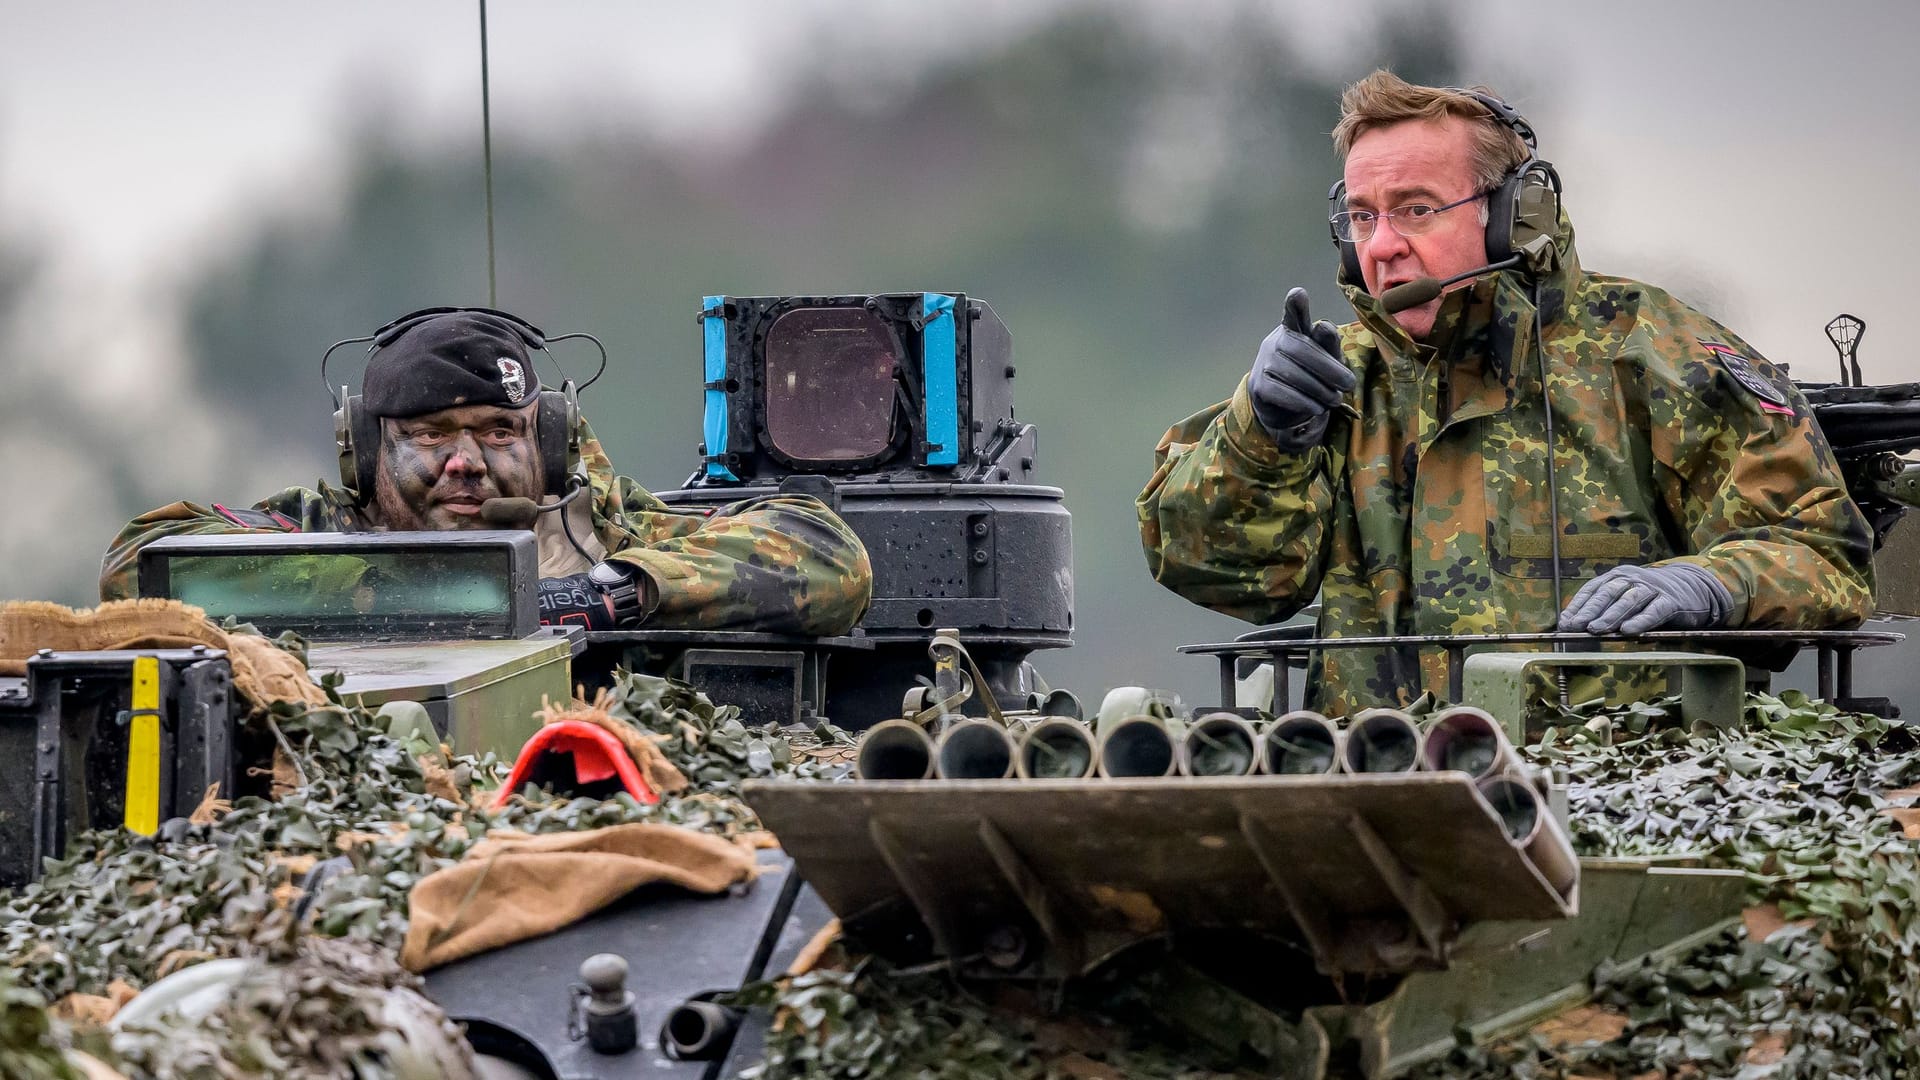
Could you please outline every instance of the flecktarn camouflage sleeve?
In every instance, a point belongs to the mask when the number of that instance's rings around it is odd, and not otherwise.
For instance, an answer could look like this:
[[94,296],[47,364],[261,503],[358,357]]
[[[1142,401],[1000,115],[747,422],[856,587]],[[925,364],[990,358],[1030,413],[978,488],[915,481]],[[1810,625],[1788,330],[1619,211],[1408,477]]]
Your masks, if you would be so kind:
[[341,511],[328,492],[295,487],[255,504],[246,512],[182,501],[161,507],[136,517],[120,531],[103,560],[100,591],[103,602],[136,596],[138,551],[161,537],[261,533],[341,531]]
[[1872,532],[1863,514],[1849,496],[1831,448],[1813,421],[1811,408],[1787,378],[1718,325],[1701,317],[1678,320],[1659,345],[1687,358],[1668,374],[1680,384],[1649,399],[1656,460],[1672,465],[1665,497],[1686,529],[1696,554],[1682,558],[1712,571],[1731,591],[1735,601],[1730,626],[1792,629],[1853,627],[1870,615],[1873,607]]
[[1156,448],[1157,470],[1136,503],[1144,550],[1153,579],[1192,602],[1253,622],[1274,622],[1288,617],[1311,601],[1319,588],[1333,500],[1328,450],[1319,447],[1300,455],[1282,453],[1258,427],[1244,381],[1231,400],[1198,413],[1169,430]]
[[671,508],[631,481],[619,477],[610,496],[620,504],[622,523],[602,532],[614,557],[643,567],[658,587],[658,600],[646,626],[772,632],[828,636],[846,634],[864,613],[871,597],[872,573],[867,551],[849,526],[823,503],[809,496],[775,496],[741,501],[708,512]]

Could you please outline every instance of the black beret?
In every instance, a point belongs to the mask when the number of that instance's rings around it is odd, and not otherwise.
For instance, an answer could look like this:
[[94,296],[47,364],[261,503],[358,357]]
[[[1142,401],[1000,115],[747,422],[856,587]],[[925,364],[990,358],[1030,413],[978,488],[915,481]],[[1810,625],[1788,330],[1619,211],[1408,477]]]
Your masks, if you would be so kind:
[[372,353],[362,382],[362,406],[371,417],[407,418],[459,406],[488,405],[516,408],[535,400],[540,386],[531,358],[526,332],[504,319],[479,311],[459,311],[435,315],[405,328],[399,335]]

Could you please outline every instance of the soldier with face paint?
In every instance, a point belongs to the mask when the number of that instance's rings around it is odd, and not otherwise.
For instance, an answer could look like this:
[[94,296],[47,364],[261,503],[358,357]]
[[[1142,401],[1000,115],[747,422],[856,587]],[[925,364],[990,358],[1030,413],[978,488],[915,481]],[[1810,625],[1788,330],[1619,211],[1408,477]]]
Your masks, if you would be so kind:
[[[1359,318],[1343,327],[1311,320],[1305,291],[1296,289],[1233,397],[1175,425],[1157,446],[1157,470],[1136,504],[1148,563],[1155,579],[1194,602],[1256,622],[1281,621],[1320,597],[1320,636],[1426,635],[1570,630],[1604,634],[1719,627],[1820,628],[1854,626],[1872,610],[1871,532],[1807,406],[1790,382],[1724,327],[1653,285],[1583,270],[1564,209],[1548,224],[1552,254],[1537,277],[1518,267],[1468,277],[1424,304],[1389,312],[1380,296],[1397,285],[1470,273],[1489,263],[1488,197],[1531,153],[1519,134],[1475,93],[1412,85],[1382,70],[1347,89],[1334,142],[1344,161],[1344,200],[1330,224],[1355,258],[1339,279]],[[1446,692],[1446,657],[1439,650],[1327,649],[1308,672],[1310,707],[1338,713]]]
[[[138,549],[161,536],[261,532],[431,531],[496,528],[481,516],[488,499],[519,499],[550,504],[566,493],[548,491],[536,433],[539,384],[525,338],[507,321],[480,311],[450,311],[421,321],[373,353],[362,383],[361,408],[379,421],[372,491],[292,488],[243,510],[180,501],[135,518],[116,539],[103,562],[102,599],[134,596]],[[849,631],[865,610],[871,593],[871,569],[865,549],[849,527],[823,504],[806,495],[747,499],[711,512],[670,508],[629,478],[616,476],[598,441],[581,420],[577,433],[587,490],[563,508],[534,519],[539,547],[543,622],[577,622],[595,629],[642,626],[836,635]]]

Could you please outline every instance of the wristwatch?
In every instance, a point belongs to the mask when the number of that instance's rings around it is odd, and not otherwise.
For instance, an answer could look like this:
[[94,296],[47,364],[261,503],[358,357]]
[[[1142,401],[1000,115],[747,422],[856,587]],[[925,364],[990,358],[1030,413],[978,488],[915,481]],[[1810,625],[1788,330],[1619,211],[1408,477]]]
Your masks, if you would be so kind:
[[588,573],[588,582],[608,603],[615,627],[622,628],[633,626],[641,622],[647,614],[647,598],[640,568],[626,562],[602,561],[595,564]]

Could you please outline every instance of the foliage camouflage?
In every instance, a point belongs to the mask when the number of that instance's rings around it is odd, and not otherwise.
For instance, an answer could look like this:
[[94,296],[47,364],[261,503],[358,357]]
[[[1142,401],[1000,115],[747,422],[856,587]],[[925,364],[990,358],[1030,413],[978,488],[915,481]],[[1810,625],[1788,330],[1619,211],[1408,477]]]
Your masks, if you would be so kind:
[[389,1045],[404,1042],[390,1014],[397,991],[405,1003],[420,1006],[419,1022],[435,1027],[442,1040],[470,1063],[471,1054],[456,1026],[417,994],[417,981],[399,965],[392,953],[367,941],[292,933],[264,954],[271,961],[238,981],[228,999],[189,1023],[162,1014],[149,1023],[123,1025],[110,1039],[117,1066],[131,1077],[201,1077],[236,1080],[268,1076],[290,1080],[378,1080],[391,1074]]
[[[580,421],[582,456],[592,491],[593,552],[643,567],[658,587],[659,601],[646,622],[654,628],[686,627],[833,636],[847,632],[864,612],[871,592],[872,569],[863,544],[840,518],[809,495],[749,499],[712,510],[673,510],[629,478],[618,476],[585,420]],[[178,501],[134,518],[114,541],[103,562],[100,590],[104,600],[136,595],[138,549],[161,537],[299,532],[362,532],[381,528],[376,506],[355,507],[352,494],[322,482],[317,490],[294,487],[253,505],[292,521],[297,530],[240,527],[210,507]],[[559,533],[556,514],[539,520],[544,576],[562,576],[589,568]],[[561,549],[573,563],[554,569],[547,565],[548,549]]]
[[[728,998],[733,1004],[779,1009],[781,1029],[769,1037],[764,1060],[742,1071],[740,1080],[772,1080],[790,1077],[912,1077],[940,1080],[1069,1076],[1118,1080],[1124,1077],[1202,1077],[1233,1069],[1234,1060],[1207,1046],[1185,1043],[1150,1023],[1153,1007],[1133,1000],[1126,986],[1101,986],[1099,995],[1072,993],[1061,1002],[1045,1001],[1020,988],[966,986],[936,972],[891,970],[875,961],[846,970],[821,969],[775,983],[757,983]],[[1116,1013],[1130,1022],[1115,1026]]]
[[[1571,1045],[1540,1030],[1492,1048],[1464,1047],[1420,1076],[1628,1077],[1692,1059],[1705,1076],[1895,1075],[1920,1063],[1910,1031],[1920,987],[1920,874],[1912,845],[1886,813],[1891,793],[1920,784],[1920,747],[1906,729],[1789,695],[1750,698],[1747,730],[1691,735],[1670,726],[1670,702],[1567,712],[1525,756],[1568,773],[1576,844],[1586,854],[1703,853],[1709,863],[1747,870],[1754,903],[1776,903],[1783,919],[1811,918],[1755,944],[1738,931],[1668,963],[1595,972],[1597,1008],[1616,1023],[1617,1035]],[[314,929],[394,955],[404,934],[407,890],[422,875],[452,862],[491,827],[547,832],[637,821],[668,821],[729,835],[759,825],[734,793],[751,776],[839,777],[851,740],[830,728],[796,739],[742,725],[737,712],[666,680],[624,675],[608,701],[609,711],[652,733],[693,784],[651,808],[629,798],[562,800],[534,791],[495,816],[470,808],[476,778],[498,780],[504,763],[489,758],[418,761],[368,713],[335,709],[271,717],[296,753],[308,786],[276,803],[244,798],[221,821],[149,842],[116,832],[90,834],[40,882],[0,902],[0,986],[6,986],[8,1050],[35,1028],[38,1004],[76,990],[100,994],[114,977],[145,986],[165,968],[214,956],[284,954],[304,941],[289,917],[296,868],[346,847],[353,867],[318,893]],[[876,960],[848,958],[841,965],[746,989],[739,1000],[777,1007],[781,1019],[753,1076],[1205,1076],[1252,1064],[1156,1021],[1151,957],[1119,977],[1089,980],[1056,1001],[952,980],[940,971],[890,970]]]
[[[687,790],[649,807],[622,793],[608,800],[560,799],[535,789],[496,814],[475,808],[475,788],[498,786],[508,765],[490,755],[416,758],[377,716],[356,707],[300,711],[283,702],[271,707],[266,720],[293,751],[301,786],[278,800],[245,797],[211,826],[169,822],[154,840],[117,829],[93,832],[72,841],[67,858],[49,866],[39,881],[0,899],[0,979],[17,980],[19,992],[53,1001],[73,992],[103,995],[116,978],[141,989],[171,970],[204,960],[244,955],[287,956],[302,938],[291,914],[301,876],[318,860],[344,853],[352,868],[325,882],[313,900],[313,928],[319,935],[360,940],[386,956],[397,956],[405,935],[409,891],[418,878],[455,862],[492,827],[542,834],[647,820],[731,835],[761,827],[750,809],[735,799],[740,781],[754,777],[822,778],[844,769],[838,760],[852,739],[830,726],[796,739],[746,726],[733,706],[718,707],[686,686],[637,673],[618,678],[608,711],[648,731],[663,733],[662,749],[692,782]],[[236,1015],[234,1062],[258,1060],[256,1047],[239,1045],[260,1034]],[[316,968],[324,994],[348,993]],[[157,1042],[141,1053],[163,1055]]]
[[[1727,587],[1735,600],[1729,625],[1759,629],[1855,626],[1872,611],[1872,535],[1804,401],[1786,378],[1725,328],[1654,286],[1581,270],[1565,214],[1556,240],[1561,264],[1540,281],[1538,307],[1515,275],[1503,272],[1446,295],[1429,341],[1417,346],[1373,298],[1347,283],[1359,320],[1340,328],[1345,358],[1357,375],[1356,416],[1333,415],[1324,444],[1301,454],[1282,453],[1255,420],[1244,379],[1231,398],[1170,428],[1157,447],[1158,468],[1136,505],[1148,564],[1157,581],[1195,602],[1256,623],[1283,621],[1319,595],[1318,633],[1331,636],[1536,632],[1555,625],[1541,388],[1534,344],[1537,312],[1551,369],[1564,599],[1592,578],[1620,566],[1669,562],[1696,563]],[[1448,686],[1442,650],[1326,649],[1309,673],[1309,707],[1333,714],[1407,700]],[[1738,376],[1747,361],[1792,410],[1770,408]]]
[[1627,1011],[1630,1027],[1621,1039],[1598,1049],[1598,1060],[1629,1074],[1675,1060],[1682,1049],[1711,1075],[1739,1075],[1742,1051],[1769,1035],[1786,1043],[1777,1076],[1891,1076],[1920,1066],[1920,1040],[1913,1035],[1920,1004],[1920,852],[1889,810],[1893,793],[1910,804],[1920,786],[1920,741],[1911,729],[1869,716],[1851,715],[1790,690],[1779,697],[1752,696],[1745,729],[1695,738],[1665,726],[1672,703],[1629,707],[1607,717],[1549,731],[1530,756],[1568,769],[1573,840],[1584,855],[1636,855],[1700,849],[1713,863],[1748,872],[1751,903],[1777,905],[1781,918],[1812,924],[1788,927],[1759,944],[1730,939],[1661,971],[1641,968],[1597,973],[1602,1001]]
[[79,1075],[65,1060],[60,1042],[46,1011],[46,1001],[39,993],[20,984],[9,970],[0,967],[0,1076],[12,1080],[80,1080]]

